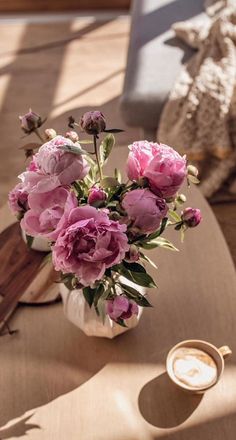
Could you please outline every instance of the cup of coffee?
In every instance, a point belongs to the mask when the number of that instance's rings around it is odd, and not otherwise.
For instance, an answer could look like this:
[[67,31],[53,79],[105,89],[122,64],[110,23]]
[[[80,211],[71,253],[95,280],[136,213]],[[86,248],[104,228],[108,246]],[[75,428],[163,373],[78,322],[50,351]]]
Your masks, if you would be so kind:
[[223,346],[219,348],[205,341],[199,340],[187,340],[179,343],[170,350],[167,356],[166,365],[167,373],[171,380],[179,387],[187,392],[201,394],[215,385],[219,380],[224,370],[224,359],[232,353],[232,352],[228,346]]

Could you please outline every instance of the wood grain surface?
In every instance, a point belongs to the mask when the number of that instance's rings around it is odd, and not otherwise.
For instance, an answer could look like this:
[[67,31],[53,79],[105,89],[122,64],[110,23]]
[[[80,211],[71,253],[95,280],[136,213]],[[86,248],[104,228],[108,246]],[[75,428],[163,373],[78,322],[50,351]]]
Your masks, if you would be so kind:
[[18,222],[12,223],[15,219],[6,206],[2,211],[2,219],[0,223],[0,295],[1,299],[0,306],[0,330],[4,328],[5,323],[18,304],[18,301],[29,302],[49,302],[57,298],[59,287],[53,282],[58,278],[53,268],[51,263],[44,264],[45,253],[32,250],[25,244],[21,236],[20,226]]
[[111,0],[113,1],[105,0],[41,0],[13,0],[9,1],[5,0],[0,0],[0,12],[20,12],[45,11],[43,12],[52,11],[83,10],[83,9],[87,10],[94,9],[92,10],[107,9],[128,9],[130,5],[130,0]]
[[[180,243],[175,230],[167,234],[181,250],[179,254],[165,250],[151,251],[150,255],[158,265],[158,270],[151,269],[159,288],[150,291],[150,299],[154,305],[153,309],[145,310],[138,327],[112,341],[103,339],[89,338],[64,318],[61,304],[37,307],[20,307],[12,319],[14,327],[20,329],[16,335],[0,337],[0,435],[0,439],[56,440],[153,440],[157,439],[190,440],[235,440],[236,424],[236,341],[235,337],[236,331],[235,315],[236,309],[236,283],[234,267],[226,244],[215,218],[197,188],[193,188],[188,197],[189,205],[201,207],[204,220],[197,230],[188,231],[184,245]],[[218,346],[227,344],[233,349],[233,356],[227,363],[224,375],[218,384],[203,396],[190,396],[174,387],[167,378],[165,371],[165,359],[170,348],[179,341],[191,338],[204,339]],[[127,148],[117,148],[113,154],[113,165],[122,167],[127,153]]]

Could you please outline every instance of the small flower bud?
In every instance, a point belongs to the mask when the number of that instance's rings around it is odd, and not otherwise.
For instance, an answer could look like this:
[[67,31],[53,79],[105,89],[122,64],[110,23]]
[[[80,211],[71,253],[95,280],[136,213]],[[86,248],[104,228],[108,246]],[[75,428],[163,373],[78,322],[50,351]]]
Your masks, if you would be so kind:
[[96,207],[99,207],[103,205],[107,197],[105,191],[104,192],[101,188],[95,187],[94,187],[89,190],[88,201],[89,204]]
[[176,203],[178,203],[180,205],[184,204],[186,201],[187,200],[185,195],[183,194],[179,194],[176,199]]
[[195,227],[200,223],[202,219],[201,212],[200,210],[196,208],[192,208],[188,207],[187,209],[186,207],[182,213],[181,218],[185,225],[189,227]]
[[81,117],[80,124],[81,128],[87,133],[91,135],[98,135],[99,133],[104,131],[106,127],[106,121],[104,115],[99,111],[90,111],[92,112],[87,112]]
[[130,247],[129,251],[127,252],[125,256],[125,260],[126,260],[130,262],[134,262],[139,260],[139,256],[140,256],[138,249],[134,244],[131,244]]
[[38,128],[42,125],[42,121],[41,117],[30,109],[29,112],[22,116],[19,116],[19,118],[21,122],[21,127],[23,131],[27,134],[29,134]]
[[78,136],[77,132],[71,130],[71,131],[66,132],[66,136],[65,137],[70,139],[71,141],[75,143],[79,140],[79,136]]
[[45,135],[47,140],[51,140],[57,136],[57,135],[56,131],[52,128],[47,129],[45,131]]
[[187,171],[188,175],[190,175],[196,177],[197,177],[199,173],[198,169],[194,166],[192,165],[188,165],[187,167]]

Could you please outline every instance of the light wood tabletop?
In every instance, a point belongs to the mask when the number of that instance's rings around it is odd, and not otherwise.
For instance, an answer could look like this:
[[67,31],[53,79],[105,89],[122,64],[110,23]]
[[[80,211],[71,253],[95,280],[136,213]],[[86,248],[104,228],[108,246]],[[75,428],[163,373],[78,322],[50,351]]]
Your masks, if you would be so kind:
[[[149,292],[154,309],[145,310],[137,328],[111,340],[88,337],[64,318],[61,304],[38,306],[20,306],[12,318],[11,327],[20,331],[16,334],[0,337],[0,439],[57,440],[154,440],[158,439],[189,440],[236,440],[236,285],[235,270],[226,244],[213,213],[196,187],[188,195],[188,205],[201,208],[204,219],[199,228],[187,232],[184,244],[180,244],[179,235],[173,230],[167,234],[182,252],[176,253],[165,250],[151,251],[150,255],[159,268],[150,270],[159,287]],[[178,389],[170,382],[165,372],[165,359],[170,348],[179,341],[192,338],[204,339],[219,347],[226,344],[233,350],[233,355],[227,362],[224,374],[220,382],[203,396],[189,395]],[[115,150],[110,164],[123,168],[127,149],[122,147]],[[1,212],[1,226],[9,224],[11,220],[7,209]]]

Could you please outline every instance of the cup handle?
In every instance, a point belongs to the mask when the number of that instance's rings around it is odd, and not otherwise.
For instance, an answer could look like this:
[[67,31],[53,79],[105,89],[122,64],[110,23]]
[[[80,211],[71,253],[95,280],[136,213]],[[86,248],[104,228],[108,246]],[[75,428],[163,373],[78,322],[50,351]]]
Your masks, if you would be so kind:
[[226,358],[228,357],[232,354],[232,350],[227,346],[223,346],[218,349],[221,354],[224,357],[222,358]]

